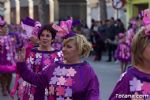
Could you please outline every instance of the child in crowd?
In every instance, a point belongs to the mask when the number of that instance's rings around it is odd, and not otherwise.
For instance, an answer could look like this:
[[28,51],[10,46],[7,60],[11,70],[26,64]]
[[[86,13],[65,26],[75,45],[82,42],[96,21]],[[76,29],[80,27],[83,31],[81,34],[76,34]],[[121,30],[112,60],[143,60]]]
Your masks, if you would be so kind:
[[121,71],[122,73],[126,71],[126,68],[129,62],[130,62],[131,56],[130,51],[130,47],[126,41],[126,35],[123,33],[119,33],[119,42],[118,46],[116,50],[116,55],[115,53],[116,59],[118,59],[120,61],[121,65]]

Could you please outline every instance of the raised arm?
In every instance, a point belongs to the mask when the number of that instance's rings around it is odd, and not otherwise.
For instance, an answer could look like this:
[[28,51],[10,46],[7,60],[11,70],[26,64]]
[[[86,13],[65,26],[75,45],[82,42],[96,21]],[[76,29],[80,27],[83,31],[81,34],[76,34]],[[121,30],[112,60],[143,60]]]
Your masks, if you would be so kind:
[[19,73],[24,80],[30,83],[39,87],[45,88],[47,86],[48,82],[48,78],[46,74],[47,72],[47,70],[43,71],[40,73],[35,73],[31,71],[27,68],[27,66],[25,62],[18,62],[17,65],[17,69],[19,72]]

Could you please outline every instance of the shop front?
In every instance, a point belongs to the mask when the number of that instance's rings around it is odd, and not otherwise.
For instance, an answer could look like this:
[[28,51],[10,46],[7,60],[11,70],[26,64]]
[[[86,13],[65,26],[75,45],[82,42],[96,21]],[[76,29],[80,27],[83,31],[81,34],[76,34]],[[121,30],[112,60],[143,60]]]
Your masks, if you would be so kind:
[[126,9],[127,13],[126,11],[127,15],[127,20],[128,22],[130,18],[138,16],[138,15],[141,11],[145,9],[150,8],[150,0],[126,0]]

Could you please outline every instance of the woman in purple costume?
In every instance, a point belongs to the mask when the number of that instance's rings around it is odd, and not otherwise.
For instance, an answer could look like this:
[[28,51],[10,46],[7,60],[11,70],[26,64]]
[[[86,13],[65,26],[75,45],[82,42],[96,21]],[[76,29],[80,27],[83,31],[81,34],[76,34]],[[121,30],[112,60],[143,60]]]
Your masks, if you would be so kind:
[[136,33],[132,41],[131,49],[132,59],[132,65],[126,72],[121,75],[121,77],[115,87],[109,99],[110,100],[150,100],[150,9],[145,9],[143,13],[143,20],[144,26],[142,26],[140,30]]
[[13,45],[13,38],[12,38],[8,35],[8,31],[7,26],[5,21],[0,17],[0,72],[1,74],[0,79],[2,87],[2,92],[3,96],[6,96],[10,91],[10,85],[12,77],[12,72],[14,72],[16,67],[15,60],[15,47]]
[[119,42],[118,46],[116,50],[116,55],[115,53],[116,59],[118,59],[120,61],[121,65],[121,71],[122,73],[126,71],[126,68],[131,59],[131,55],[130,50],[131,52],[129,44],[126,42],[126,35],[123,33],[119,33]]
[[[80,60],[82,59],[80,58],[87,56],[90,52],[91,48],[91,44],[87,41],[85,37],[82,35],[77,34],[77,35],[69,37],[63,41],[63,46],[62,50],[64,55],[64,61],[55,63],[46,69],[46,70],[36,74],[32,72],[28,69],[26,64],[24,60],[24,56],[23,55],[19,57],[19,62],[17,64],[18,69],[23,79],[32,84],[41,88],[47,88],[45,92],[46,96],[45,100],[98,100],[100,99],[99,84],[98,79],[92,67],[88,62]],[[44,97],[43,93],[42,92],[44,91],[40,91],[41,93],[37,96],[40,97]],[[36,99],[39,100],[44,100],[44,98],[42,99]]]
[[[38,39],[39,47],[35,48],[32,49],[28,58],[26,58],[26,62],[27,66],[32,72],[39,73],[47,68],[53,63],[57,61],[61,62],[63,59],[62,51],[60,50],[56,50],[51,46],[51,42],[55,39],[55,37],[57,31],[51,27],[53,26],[48,24],[47,25],[43,25],[39,31],[38,35]],[[22,79],[21,77],[18,81],[18,86],[15,88],[14,89],[15,91],[13,92],[12,90],[12,99],[17,87],[18,91],[18,96],[19,100],[34,100],[38,99],[41,100],[44,98],[42,97],[37,97],[39,96],[41,91],[43,91],[44,94],[45,88],[41,88],[34,85],[30,84]],[[25,54],[20,52],[19,56],[20,55]],[[27,72],[26,75],[28,74]]]

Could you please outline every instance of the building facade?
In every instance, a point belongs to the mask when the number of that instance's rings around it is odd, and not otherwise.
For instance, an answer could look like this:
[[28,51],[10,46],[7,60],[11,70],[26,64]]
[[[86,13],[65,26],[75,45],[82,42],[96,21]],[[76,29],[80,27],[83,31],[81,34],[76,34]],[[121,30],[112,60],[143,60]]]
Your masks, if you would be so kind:
[[[47,19],[46,17],[47,22],[54,22],[60,20],[58,19],[63,19],[67,17],[67,16],[71,16],[75,19],[81,19],[82,22],[87,23],[90,28],[91,23],[91,19],[100,20],[100,1],[98,0],[46,0],[46,8],[45,12],[47,12]],[[28,16],[35,19],[35,20],[39,20],[38,13],[38,6],[37,1],[39,0],[2,0],[5,1],[4,8],[4,17],[8,24],[12,23],[17,24],[19,24],[21,19],[26,18],[24,17]],[[117,18],[116,14],[116,10],[112,8],[112,0],[106,0],[107,2],[107,10],[108,18],[113,17]],[[125,17],[124,16],[124,10],[119,10],[119,18]]]
[[150,0],[126,0],[126,4],[127,16],[127,20],[128,22],[130,18],[135,17],[143,10],[149,8],[150,8]]
[[4,1],[6,0],[0,0],[0,16],[4,16],[4,9],[5,11],[4,6]]

